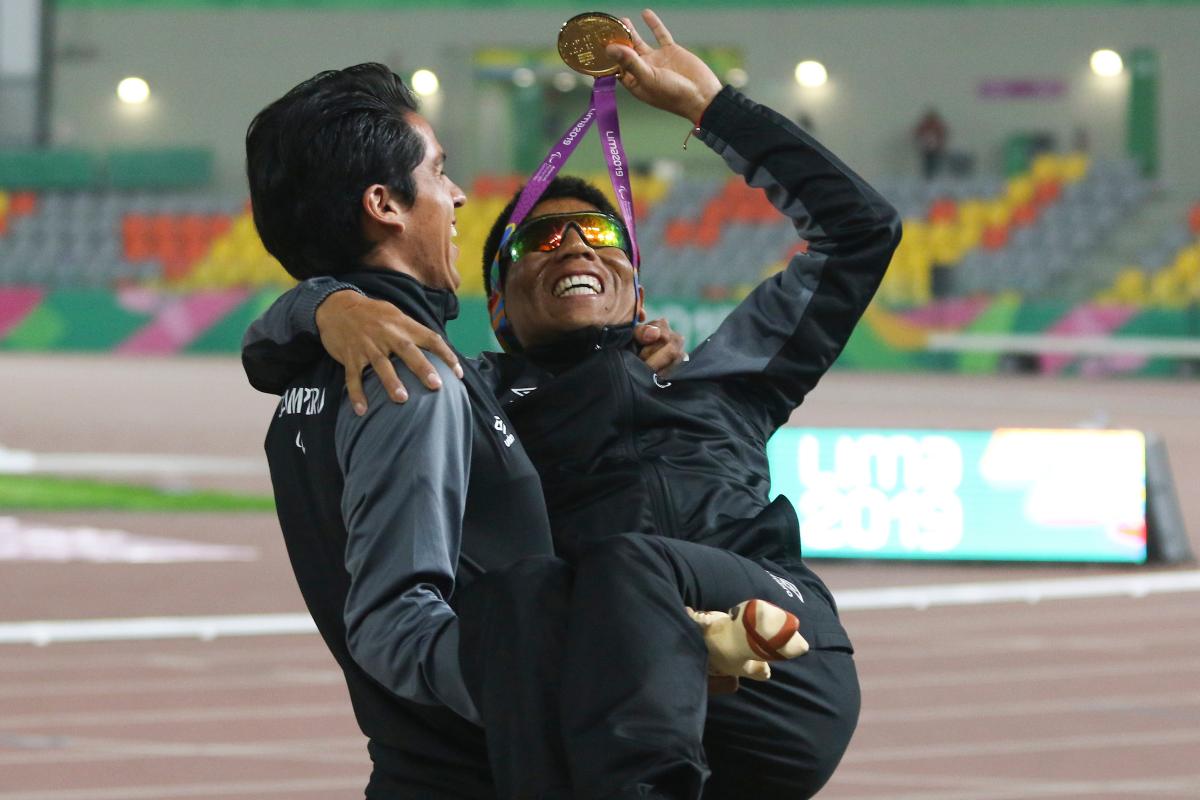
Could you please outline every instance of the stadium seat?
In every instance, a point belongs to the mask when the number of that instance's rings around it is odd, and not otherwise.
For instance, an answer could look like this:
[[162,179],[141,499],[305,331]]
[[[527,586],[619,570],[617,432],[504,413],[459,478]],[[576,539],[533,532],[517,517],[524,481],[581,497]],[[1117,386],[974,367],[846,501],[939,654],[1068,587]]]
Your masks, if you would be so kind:
[[14,192],[9,199],[9,214],[15,217],[27,216],[32,214],[35,210],[37,206],[37,196],[34,192]]
[[1007,244],[1009,236],[1009,230],[1007,226],[991,225],[984,229],[981,241],[982,246],[986,249],[994,251],[1002,248]]

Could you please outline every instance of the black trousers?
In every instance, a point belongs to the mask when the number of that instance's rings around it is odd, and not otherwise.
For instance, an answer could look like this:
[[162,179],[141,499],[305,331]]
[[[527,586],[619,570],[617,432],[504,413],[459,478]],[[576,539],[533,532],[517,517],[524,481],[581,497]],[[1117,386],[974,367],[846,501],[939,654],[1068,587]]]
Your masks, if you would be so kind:
[[[497,793],[501,798],[611,798],[658,797],[715,800],[739,798],[802,798],[814,795],[831,776],[848,744],[857,722],[861,697],[850,644],[825,587],[802,565],[780,565],[689,542],[637,534],[607,537],[587,547],[573,566],[552,558],[533,558],[475,581],[458,599],[463,670],[482,716]],[[796,613],[811,650],[799,659],[773,664],[771,682],[743,681],[738,693],[707,697],[707,652],[702,637],[682,607],[723,610],[757,596]]]

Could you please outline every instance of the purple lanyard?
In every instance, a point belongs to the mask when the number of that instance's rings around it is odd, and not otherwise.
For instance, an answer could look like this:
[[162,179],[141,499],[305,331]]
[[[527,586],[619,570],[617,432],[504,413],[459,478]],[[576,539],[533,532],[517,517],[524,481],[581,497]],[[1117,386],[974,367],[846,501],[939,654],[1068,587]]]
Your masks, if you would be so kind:
[[629,235],[635,269],[640,262],[636,233],[631,187],[628,176],[628,166],[621,140],[615,94],[616,76],[607,76],[596,79],[592,90],[590,107],[567,131],[561,140],[555,144],[541,165],[525,186],[510,218],[500,245],[502,250],[514,230],[527,216],[556,175],[573,153],[576,146],[594,122],[599,122],[603,148],[611,182]]

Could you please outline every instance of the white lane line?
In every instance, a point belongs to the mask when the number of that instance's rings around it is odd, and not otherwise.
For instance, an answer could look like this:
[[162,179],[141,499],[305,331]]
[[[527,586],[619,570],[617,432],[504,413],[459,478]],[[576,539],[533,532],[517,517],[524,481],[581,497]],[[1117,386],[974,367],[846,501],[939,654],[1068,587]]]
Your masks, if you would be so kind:
[[361,792],[366,786],[366,775],[352,777],[300,779],[244,782],[222,782],[175,784],[156,786],[141,785],[103,788],[38,790],[32,791],[0,792],[0,800],[164,800],[168,798],[253,796],[268,795],[290,795],[300,792]]
[[846,753],[843,764],[854,764],[885,761],[903,761],[912,766],[916,760],[964,757],[1013,755],[1021,754],[1118,749],[1124,751],[1122,758],[1130,758],[1129,751],[1138,748],[1185,744],[1200,742],[1200,729],[1190,728],[1168,731],[1122,732],[1055,737],[990,740],[978,742],[965,742],[877,748]]
[[[343,672],[336,667],[313,669],[274,669],[267,671],[253,671],[245,674],[192,677],[150,678],[133,680],[129,677],[109,680],[79,679],[50,682],[44,681],[30,685],[26,681],[0,685],[0,698],[15,698],[20,700],[47,697],[57,700],[68,697],[131,695],[143,696],[156,692],[175,694],[215,690],[225,692],[258,690],[260,700],[264,692],[285,691],[292,693],[300,686],[312,695],[322,687],[338,690],[344,695],[345,685]],[[81,659],[81,670],[86,671],[86,659]]]
[[[936,658],[950,662],[955,659],[974,659],[979,656],[998,657],[1037,654],[1069,655],[1078,654],[1093,654],[1108,659],[1115,652],[1148,652],[1181,651],[1185,654],[1195,653],[1200,645],[1200,628],[1186,624],[1175,618],[1164,616],[1161,620],[1170,624],[1161,633],[1125,634],[1116,637],[1111,633],[1117,626],[1107,617],[1095,621],[1095,627],[1105,626],[1107,630],[1104,634],[1092,635],[995,635],[984,638],[956,637],[941,637],[935,640],[932,635],[926,635],[923,640],[907,630],[907,641],[900,642],[862,635],[856,624],[850,630],[856,650],[869,657],[874,668],[882,664],[917,661],[924,663]],[[910,644],[913,638],[918,638],[917,644]]]
[[[1200,775],[1184,775],[1159,778],[1147,778],[1091,780],[1025,778],[1016,780],[1011,776],[994,774],[990,776],[933,774],[926,772],[919,774],[838,769],[829,786],[849,784],[930,789],[1003,789],[1007,791],[1006,797],[1027,797],[1026,791],[1070,791],[1072,797],[1086,797],[1094,795],[1144,791],[1148,792],[1180,790],[1199,785]],[[922,798],[938,797],[943,795],[920,794],[916,795],[891,795],[887,800],[897,800],[901,797]],[[879,800],[879,794],[871,794],[858,800]],[[958,800],[964,795],[953,795],[953,800]]]
[[116,529],[106,529],[87,526],[68,526],[24,522],[15,517],[0,516],[0,562],[32,562],[55,563],[80,562],[108,564],[157,564],[252,561],[258,560],[258,548],[245,546],[208,543],[157,536],[147,536]]
[[[1194,798],[1200,782],[1200,776],[1188,776],[1165,778],[1096,781],[1066,780],[1031,781],[1009,777],[999,777],[985,781],[930,778],[895,775],[867,775],[861,777],[848,770],[839,770],[830,785],[840,787],[847,784],[894,786],[909,786],[924,790],[888,795],[889,800],[1001,800],[1064,797],[1072,800],[1085,797],[1147,795],[1157,798],[1171,797]],[[841,800],[879,800],[879,793],[856,795],[843,795]]]
[[864,709],[860,718],[860,725],[904,724],[933,721],[1049,715],[1109,713],[1133,711],[1143,715],[1145,711],[1162,709],[1181,712],[1185,709],[1200,705],[1200,692],[1173,692],[1161,694],[1135,694],[1120,696],[1092,696],[1030,701],[1010,701],[995,703],[969,703],[885,709]]
[[261,614],[245,615],[128,618],[21,622],[0,624],[0,644],[26,644],[43,645],[62,642],[90,642],[120,640],[156,640],[178,638],[196,638],[208,640],[220,637],[303,634],[316,633],[315,623],[308,614]]
[[1176,627],[1200,630],[1200,605],[1187,593],[1167,594],[1155,594],[1156,603],[1148,604],[1126,602],[1128,598],[1090,598],[1104,603],[1102,614],[1091,611],[1086,618],[1077,606],[1058,604],[1008,604],[1003,613],[947,615],[903,614],[854,615],[852,631],[854,641],[911,642],[914,638],[959,638],[965,633],[984,635],[1005,635],[1016,627],[1033,635],[1058,635],[1065,630],[1112,629],[1126,627],[1135,631],[1167,620]]
[[124,453],[39,453],[31,451],[8,449],[0,446],[0,474],[26,475],[31,474],[174,474],[201,475],[266,475],[268,470],[265,458],[247,458],[166,454]]
[[[1122,596],[1143,597],[1151,594],[1200,591],[1200,570],[1124,574],[1027,581],[983,582],[898,587],[883,589],[844,590],[835,594],[839,607],[843,610],[921,609],[930,607]],[[265,615],[244,615],[43,621],[0,623],[0,644],[25,644],[46,645],[51,643],[186,638],[214,639],[219,637],[306,634],[315,632],[315,625],[307,614],[269,614]]]
[[280,707],[200,707],[118,711],[49,713],[16,715],[10,714],[0,718],[0,730],[32,731],[59,728],[100,727],[110,728],[114,726],[220,722],[256,720],[306,719],[334,717],[347,719],[351,709],[347,703],[331,704],[309,704]]
[[[166,672],[200,672],[226,665],[251,664],[258,663],[298,665],[327,665],[332,657],[322,642],[306,639],[288,641],[303,642],[303,646],[290,647],[281,642],[274,643],[268,648],[245,649],[238,639],[227,639],[213,644],[185,641],[181,643],[182,651],[169,651],[157,646],[139,652],[132,647],[111,651],[91,653],[87,656],[87,670],[94,676],[104,670],[150,669]],[[23,649],[0,650],[0,683],[7,674],[37,673],[43,680],[51,672],[80,672],[80,657],[76,653],[61,649],[46,649],[34,652]]]
[[1016,602],[1036,603],[1045,600],[1126,596],[1139,597],[1160,593],[1200,591],[1200,570],[1190,570],[1120,575],[1107,575],[1037,580],[923,585],[877,589],[844,590],[835,594],[839,609],[844,610],[918,609],[936,606],[950,606]]
[[989,670],[965,668],[935,672],[925,671],[915,674],[874,676],[868,673],[862,676],[861,681],[864,690],[933,688],[944,689],[953,686],[975,687],[990,683],[1002,685],[1045,681],[1066,683],[1087,677],[1113,677],[1136,676],[1140,678],[1163,674],[1188,674],[1200,672],[1200,658],[1185,659],[1172,657],[1153,659],[1139,653],[1127,653],[1129,661],[1081,664],[1068,662],[1030,667],[1003,667]]
[[143,761],[148,758],[161,759],[220,758],[332,764],[362,762],[365,743],[362,737],[344,737],[333,739],[301,739],[272,742],[227,743],[150,742],[129,740],[66,737],[24,737],[25,747],[7,748],[0,754],[0,765],[21,765],[127,761]]

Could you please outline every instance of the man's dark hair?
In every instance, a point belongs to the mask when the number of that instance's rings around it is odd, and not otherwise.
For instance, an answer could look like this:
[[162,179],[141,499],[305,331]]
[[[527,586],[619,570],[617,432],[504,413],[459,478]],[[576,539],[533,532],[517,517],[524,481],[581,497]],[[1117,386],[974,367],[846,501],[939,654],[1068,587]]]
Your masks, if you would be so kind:
[[410,124],[409,115],[417,110],[416,100],[402,79],[381,63],[366,63],[339,70],[324,71],[303,82],[256,114],[246,133],[247,170],[254,222],[265,247],[297,280],[352,269],[374,246],[363,233],[361,199],[366,187],[376,183],[386,185],[409,207],[417,197],[413,171],[425,157],[425,140]]
[[[592,205],[602,212],[621,219],[620,214],[601,190],[584,179],[573,176],[558,176],[548,186],[537,203],[552,199],[567,198],[576,199]],[[483,251],[483,284],[485,292],[489,294],[492,289],[490,281],[490,267],[498,249],[502,235],[524,187],[520,187],[494,222],[485,243]],[[500,260],[500,281],[502,290],[508,267],[508,261],[506,257]]]

